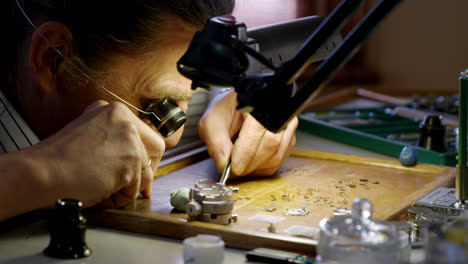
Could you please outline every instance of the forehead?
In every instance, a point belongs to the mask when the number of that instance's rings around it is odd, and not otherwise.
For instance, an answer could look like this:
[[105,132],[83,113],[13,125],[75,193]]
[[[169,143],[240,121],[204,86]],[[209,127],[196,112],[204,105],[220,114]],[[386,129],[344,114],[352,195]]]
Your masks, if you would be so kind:
[[113,87],[126,87],[119,93],[135,99],[139,96],[150,98],[155,98],[166,97],[181,100],[186,100],[191,97],[190,81],[178,73],[176,63],[182,56],[187,49],[190,42],[197,28],[187,24],[176,18],[168,19],[157,31],[153,36],[147,36],[152,38],[149,45],[145,47],[145,52],[135,56],[117,56],[113,58],[112,69],[110,73],[107,77],[108,85],[112,80]]
[[153,34],[154,39],[156,43],[161,43],[164,47],[174,41],[182,41],[189,42],[195,33],[197,31],[202,29],[202,27],[191,24],[174,15],[168,15],[161,18],[161,22],[159,27],[155,31]]
[[154,41],[150,47],[150,51],[138,58],[139,63],[145,62],[142,65],[153,70],[153,74],[159,75],[159,73],[165,73],[170,72],[179,75],[176,65],[177,61],[181,58],[186,51],[194,34],[198,28],[184,22],[180,18],[173,17],[170,19],[166,19],[162,26],[154,36]]
[[187,49],[194,34],[199,28],[186,22],[175,16],[168,16],[161,20],[161,23],[148,38],[152,40],[144,47],[145,51],[141,56],[137,56],[139,60],[144,60],[150,63],[157,62],[159,65],[167,63],[172,63],[180,58]]

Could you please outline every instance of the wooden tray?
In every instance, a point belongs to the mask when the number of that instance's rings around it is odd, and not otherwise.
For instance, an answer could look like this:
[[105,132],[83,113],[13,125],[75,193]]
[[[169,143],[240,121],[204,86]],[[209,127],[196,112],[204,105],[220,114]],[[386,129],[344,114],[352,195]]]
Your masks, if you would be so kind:
[[[324,152],[300,150],[296,149],[274,177],[246,177],[229,181],[227,185],[239,187],[239,193],[235,195],[234,213],[239,215],[238,222],[225,226],[194,221],[188,223],[186,214],[173,211],[170,202],[170,193],[182,187],[192,187],[196,180],[207,179],[214,182],[220,177],[211,159],[207,159],[156,178],[153,184],[153,194],[151,198],[137,200],[120,209],[92,210],[84,212],[90,224],[99,226],[181,239],[201,233],[220,235],[228,247],[248,250],[258,247],[270,247],[310,252],[314,252],[317,241],[309,238],[294,237],[287,234],[284,230],[293,225],[318,227],[319,221],[324,217],[333,215],[333,209],[337,207],[350,207],[355,197],[367,197],[374,205],[374,218],[385,220],[396,220],[404,213],[405,209],[437,187],[452,184],[456,173],[454,168],[434,165],[420,164],[414,167],[402,167],[398,161]],[[284,216],[284,220],[276,224],[276,233],[265,232],[266,224],[262,225],[248,219],[257,214],[263,214],[275,216]],[[285,216],[284,211],[293,208],[305,208],[310,211],[307,216]],[[264,209],[274,202],[278,207],[275,211],[269,212]]]

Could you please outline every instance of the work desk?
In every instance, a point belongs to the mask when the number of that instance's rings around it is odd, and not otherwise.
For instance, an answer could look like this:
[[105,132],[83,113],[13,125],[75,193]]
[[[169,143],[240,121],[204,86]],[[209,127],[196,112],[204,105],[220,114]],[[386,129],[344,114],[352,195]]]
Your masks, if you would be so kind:
[[[47,229],[47,220],[39,215],[32,215],[31,219],[19,225],[15,225],[7,230],[0,228],[0,263],[117,263],[136,263],[140,264],[167,263],[183,263],[183,246],[180,240],[166,238],[93,227],[88,227],[86,234],[86,241],[93,253],[91,257],[75,260],[62,260],[49,258],[42,254],[42,250],[46,248],[49,242],[49,235]],[[297,136],[297,147],[305,149],[311,149],[384,158],[388,158],[387,156],[344,144],[339,143],[298,131]],[[225,248],[224,263],[245,263],[245,251]]]

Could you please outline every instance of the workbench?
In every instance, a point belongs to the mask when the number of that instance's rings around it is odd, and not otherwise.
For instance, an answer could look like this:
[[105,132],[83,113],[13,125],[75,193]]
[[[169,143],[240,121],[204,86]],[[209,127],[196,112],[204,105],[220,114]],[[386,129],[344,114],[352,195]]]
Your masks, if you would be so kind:
[[[59,260],[46,257],[42,254],[42,250],[48,246],[49,236],[47,229],[47,221],[39,215],[32,215],[26,222],[10,227],[7,231],[0,229],[0,263],[124,263],[183,263],[183,248],[182,241],[154,236],[94,227],[90,226],[86,232],[86,242],[93,252],[92,257],[75,260]],[[383,155],[318,137],[298,130],[297,135],[297,147],[304,149],[310,149],[359,155],[381,158],[390,158]],[[225,248],[225,264],[234,263],[245,263],[245,251]]]

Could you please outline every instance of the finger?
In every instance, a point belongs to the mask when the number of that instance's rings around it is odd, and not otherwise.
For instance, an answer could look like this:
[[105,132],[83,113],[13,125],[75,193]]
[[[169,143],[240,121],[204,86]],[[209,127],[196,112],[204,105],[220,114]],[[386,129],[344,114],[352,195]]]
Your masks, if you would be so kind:
[[[135,123],[139,132],[141,140],[143,144],[147,154],[150,158],[154,164],[152,162],[152,166],[156,166],[153,168],[156,168],[165,150],[165,143],[163,137],[156,131],[152,129],[141,120],[136,117]],[[145,162],[147,161],[147,158],[144,158]]]
[[140,137],[142,153],[142,160],[144,163],[140,168],[140,169],[146,166],[148,159],[151,159],[151,167],[153,172],[155,172],[165,150],[165,142],[163,137],[147,119],[142,120],[129,111],[130,118],[133,124],[135,124],[137,130]]
[[231,93],[223,95],[222,100],[218,100],[210,106],[210,108],[206,111],[199,124],[198,131],[201,138],[205,143],[209,154],[213,159],[217,167],[219,172],[222,172],[227,163],[232,151],[233,146],[232,139],[231,139],[239,130],[243,121],[242,115],[235,110],[236,98],[236,93]]
[[[158,163],[160,159],[154,158],[154,165],[153,163],[153,159],[149,153],[149,152],[141,137],[142,133],[139,131],[140,138],[139,143],[140,141],[140,147],[141,159],[140,170],[138,174],[137,172],[139,178],[138,193],[141,193],[145,197],[149,197],[151,194],[150,189],[148,189],[148,185],[150,185],[153,179],[153,168],[157,169],[156,168]],[[165,149],[163,145],[161,149]],[[159,132],[154,134],[159,135]],[[149,126],[143,125],[147,128]],[[159,138],[156,135],[155,138]],[[145,123],[144,121],[140,123]]]
[[252,116],[248,115],[244,121],[238,137],[234,145],[231,157],[232,171],[235,175],[244,175],[244,173],[251,161],[254,157],[261,143],[263,137],[267,130],[258,122]]
[[[224,168],[228,162],[229,156],[232,150],[233,146],[231,139],[228,134],[226,130],[222,126],[218,126],[217,131],[213,131],[199,132],[200,136],[207,146],[208,154],[212,157],[219,172],[221,172]],[[208,125],[204,124],[208,127],[217,127],[213,125]]]
[[177,131],[176,130],[173,134],[166,138],[163,137],[162,136],[152,122],[147,118],[142,118],[141,120],[145,125],[149,126],[152,131],[154,131],[163,138],[163,140],[165,144],[165,148],[171,148],[175,146],[180,140],[180,139],[182,136],[185,126],[186,125],[182,125]]
[[[151,159],[159,161],[165,149],[165,144],[162,136],[156,131],[152,129],[146,124],[138,117],[126,106],[122,103],[118,102],[111,102],[108,107],[112,107],[126,110],[119,112],[120,118],[128,120],[132,124],[134,125],[138,132],[140,139],[147,151]],[[147,161],[146,156],[143,160],[145,162]]]
[[[151,197],[152,193],[152,187],[153,181],[153,177],[151,177],[151,181],[149,181],[147,185],[141,190],[141,193],[144,198],[148,198]],[[152,169],[151,172],[153,172]]]
[[[139,138],[137,139],[141,144],[138,151],[141,156],[140,160],[137,164],[137,168],[135,168],[134,173],[136,173],[135,181],[131,184],[121,189],[118,195],[114,195],[112,200],[120,203],[127,199],[136,199],[140,191],[146,197],[150,197],[152,190],[152,186],[153,176],[160,161],[165,148],[165,143],[163,138],[159,133],[146,124],[134,114],[130,111],[126,111],[127,117],[135,126],[138,132]],[[149,158],[151,161],[151,167],[142,172],[142,170],[148,163]]]
[[143,170],[149,170],[145,167],[148,165],[149,158],[144,146],[140,138],[136,140],[140,143],[135,149],[136,153],[139,153],[139,157],[134,164],[128,164],[129,168],[127,172],[127,177],[123,177],[124,181],[122,182],[123,186],[115,193],[111,197],[111,199],[116,206],[120,206],[125,203],[136,199],[141,190],[140,188],[142,179]]
[[[153,167],[152,161],[150,165],[150,166],[144,170],[142,168],[141,176],[140,193],[141,193],[143,197],[147,198],[151,196],[152,190],[153,174],[154,176]],[[147,166],[147,165],[148,164],[144,165]]]
[[105,199],[98,203],[100,204],[97,205],[108,208],[113,208],[115,207],[111,198],[112,197],[109,197]]
[[148,172],[143,174],[142,176],[141,193],[143,197],[148,198],[152,195],[152,187],[154,179],[154,175],[157,169],[160,159],[152,159],[151,166],[148,171]]
[[282,163],[287,159],[294,148],[296,140],[295,135],[291,140],[288,146],[288,148],[286,152],[285,151],[286,155],[284,155],[279,163],[278,162],[276,166],[271,166],[271,164],[265,168],[259,168],[253,171],[250,175],[255,176],[270,176],[274,174],[281,166]]
[[288,158],[294,147],[296,142],[296,138],[295,133],[297,126],[298,122],[297,118],[293,118],[295,119],[291,120],[286,129],[284,132],[284,139],[278,150],[275,154],[272,159],[269,160],[270,164],[264,164],[268,166],[260,166],[260,168],[276,167],[278,169],[284,161]]
[[250,173],[249,175],[254,176],[270,176],[274,174],[278,169],[279,168],[275,168],[271,167],[272,168],[267,168],[257,169]]
[[125,182],[121,189],[114,193],[108,198],[102,201],[100,205],[113,208],[122,206],[131,201],[136,199],[141,192],[144,197],[149,197],[151,194],[151,188],[153,176],[152,161],[149,167],[147,167],[149,163],[149,158],[147,153],[143,144],[140,139],[140,145],[137,151],[141,153],[141,157],[137,163],[138,165],[134,168],[128,173],[136,174],[131,181]]
[[265,161],[264,164],[259,165],[251,174],[257,176],[267,176],[271,175],[276,172],[280,167],[289,156],[295,146],[296,140],[295,132],[297,127],[298,121],[296,117],[295,119],[291,120],[286,129],[284,130],[283,139],[277,151],[271,157],[271,158]]
[[123,190],[123,191],[112,194],[110,198],[110,203],[112,208],[117,208],[123,206],[136,199],[136,197],[132,194]]
[[267,167],[275,166],[274,160],[278,154],[280,146],[284,145],[289,144],[289,137],[287,140],[288,142],[285,142],[284,138],[284,131],[274,133],[267,130],[264,134],[263,138],[262,138],[259,146],[254,156],[250,161],[248,166],[243,173],[244,175],[249,174],[256,169],[263,166],[263,167],[267,164],[274,163]]
[[296,138],[295,134],[298,123],[298,120],[296,116],[294,119],[290,121],[288,125],[284,131],[284,139],[279,147],[277,153],[276,152],[271,161],[272,166],[275,166],[279,168],[279,167],[289,156],[296,143]]
[[171,135],[168,137],[164,138],[164,140],[166,148],[171,148],[177,145],[181,138],[185,127],[185,125],[182,125],[180,128]]
[[142,177],[140,189],[141,195],[146,198],[150,197],[152,193],[152,185],[154,178],[154,174],[162,157],[165,147],[166,143],[164,139],[157,131],[155,126],[147,119],[143,119],[142,122],[149,127],[152,132],[155,132],[156,137],[149,138],[149,130],[147,135],[142,137],[142,142],[146,150],[148,156],[151,160],[151,166],[146,172],[142,173]]
[[101,201],[98,205],[109,208],[117,208],[125,205],[131,201],[132,201],[136,199],[135,195],[131,194],[127,190],[126,192],[125,188],[120,191],[115,193],[114,193],[109,197]]
[[[271,132],[266,129],[254,118],[250,116],[250,117],[246,119],[246,123],[249,122],[255,122],[259,130],[261,129],[264,130],[263,136],[259,140],[259,144],[252,158],[249,159],[247,167],[241,172],[237,172],[239,177],[241,176],[249,174],[253,171],[261,166],[265,163],[269,163],[269,160],[273,158],[282,143],[284,133],[282,131],[275,133]],[[244,143],[240,140],[252,140],[251,138],[247,138],[243,137],[238,139],[235,143],[241,145],[251,145],[252,143],[248,142]],[[258,139],[252,139],[257,141]]]
[[138,177],[135,177],[135,181],[124,187],[116,193],[114,193],[111,197],[112,201],[113,201],[115,206],[121,206],[131,201],[135,200],[140,192],[140,186],[141,180],[140,176],[136,176]]

